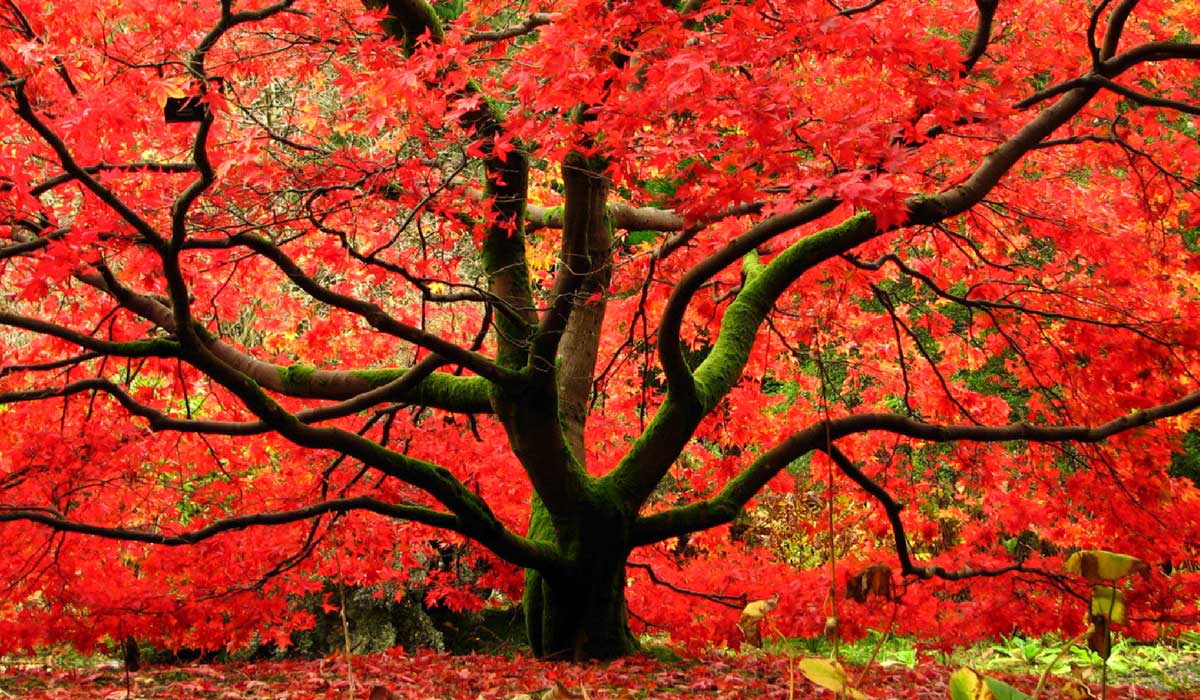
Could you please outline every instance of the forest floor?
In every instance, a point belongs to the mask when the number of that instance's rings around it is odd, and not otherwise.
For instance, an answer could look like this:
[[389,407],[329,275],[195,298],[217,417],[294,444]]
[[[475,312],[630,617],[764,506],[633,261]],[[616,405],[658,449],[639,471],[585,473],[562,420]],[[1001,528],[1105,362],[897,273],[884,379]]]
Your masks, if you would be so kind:
[[[795,667],[795,658],[760,654],[712,655],[695,659],[663,662],[642,655],[606,664],[577,665],[539,662],[526,657],[418,653],[410,655],[398,651],[354,658],[331,657],[321,660],[155,666],[129,674],[114,667],[57,670],[26,664],[0,667],[0,697],[34,700],[129,700],[150,699],[191,700],[650,700],[831,699],[836,695],[807,681]],[[947,684],[952,667],[924,660],[914,668],[874,665],[866,670],[851,666],[848,674],[865,696],[879,700],[941,700],[948,697]],[[1108,687],[1107,700],[1194,700],[1200,696],[1200,661],[1166,670],[1147,685],[1116,685]],[[1078,690],[1064,691],[1064,681],[1052,677],[1041,697],[1047,700],[1088,698]],[[1031,694],[1039,679],[1031,674],[999,674],[1007,683]],[[1086,676],[1091,697],[1101,698],[1100,688]]]

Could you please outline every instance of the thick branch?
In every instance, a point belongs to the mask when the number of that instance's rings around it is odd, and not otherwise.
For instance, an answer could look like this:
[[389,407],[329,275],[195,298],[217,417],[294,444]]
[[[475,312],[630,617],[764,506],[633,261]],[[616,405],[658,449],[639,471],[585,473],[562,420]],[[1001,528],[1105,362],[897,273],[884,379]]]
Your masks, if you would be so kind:
[[[689,300],[702,283],[765,241],[834,210],[837,201],[823,198],[795,211],[763,221],[685,274],[667,302],[659,332],[660,359],[667,379],[668,397],[646,430],[609,476],[626,499],[627,506],[638,509],[668,470],[705,410],[716,404],[739,379],[757,331],[780,295],[807,270],[835,255],[841,255],[885,232],[876,227],[874,216],[863,213],[800,240],[775,257],[759,274],[751,275],[753,268],[746,268],[746,282],[723,316],[719,335],[712,349],[693,377],[683,355],[679,331]],[[905,203],[910,214],[891,228],[934,224],[964,212],[979,203],[1026,153],[1032,150],[1090,101],[1099,88],[1087,85],[1069,91],[993,150],[962,184],[934,196],[909,198]]]
[[1127,20],[1140,0],[1123,0],[1112,10],[1102,44],[1099,49],[1099,56],[1100,60],[1106,60],[1115,55]]
[[227,366],[200,344],[185,348],[184,359],[232,392],[244,405],[281,436],[302,447],[338,452],[424,491],[450,510],[461,522],[462,532],[506,560],[537,568],[558,566],[558,559],[545,559],[544,546],[511,533],[498,519],[484,500],[443,467],[389,449],[367,438],[339,428],[307,425],[267,396],[258,385],[241,373]]
[[1087,41],[1094,68],[1099,66],[1102,61],[1099,47],[1096,42],[1096,35],[1099,25],[1100,19],[1104,11],[1112,0],[1101,0],[1092,11],[1087,32]]
[[[200,343],[203,336],[195,332],[189,307],[190,295],[180,261],[180,256],[187,238],[188,219],[191,208],[216,179],[216,173],[208,152],[208,140],[214,121],[213,109],[205,109],[192,142],[192,158],[199,176],[186,186],[175,199],[171,207],[169,244],[158,248],[178,337],[185,346]],[[199,83],[202,95],[211,89],[206,65],[207,55],[227,32],[238,25],[262,20],[288,10],[295,0],[286,0],[254,10],[233,13],[231,0],[222,0],[220,19],[202,38],[186,61],[187,69]]]
[[[730,217],[756,214],[762,210],[764,203],[760,201],[736,205],[698,220],[690,221],[672,210],[653,207],[636,207],[620,201],[607,205],[609,224],[615,230],[674,232],[691,237],[705,226]],[[527,204],[526,209],[526,220],[529,227],[560,229],[563,227],[565,208]],[[676,248],[679,244],[669,240],[663,244]]]
[[689,403],[696,400],[695,387],[690,370],[684,358],[680,331],[686,310],[695,293],[710,279],[732,264],[770,239],[824,216],[838,205],[832,198],[822,198],[813,201],[791,212],[773,216],[754,226],[718,251],[703,260],[687,272],[679,281],[667,302],[659,328],[658,349],[669,392],[682,402]]
[[11,374],[37,372],[49,372],[78,366],[88,361],[105,357],[105,353],[93,352],[86,352],[75,356],[41,362],[0,366],[0,378]]
[[870,0],[862,5],[847,8],[843,8],[833,0],[826,0],[837,12],[837,16],[850,17],[862,13],[867,12],[883,4],[887,0]]
[[383,28],[394,37],[403,41],[406,51],[410,52],[414,49],[417,39],[425,35],[435,43],[440,43],[444,38],[445,34],[438,17],[432,6],[424,0],[364,0],[364,6],[375,8],[384,7],[388,8],[388,19],[384,21]]
[[909,199],[909,216],[902,226],[918,224],[933,224],[964,212],[982,200],[1026,153],[1036,148],[1038,144],[1071,118],[1094,97],[1099,88],[1087,84],[1073,88],[1027,123],[1010,138],[986,156],[983,161],[965,181],[952,189],[931,197]]
[[976,0],[976,4],[979,14],[971,43],[966,49],[961,74],[966,75],[972,72],[975,65],[985,54],[990,41],[995,14],[1000,0]]
[[1126,98],[1140,105],[1158,107],[1194,115],[1200,116],[1200,105],[1143,93],[1106,78],[1096,77],[1093,83]]
[[308,520],[326,514],[365,510],[398,519],[414,521],[437,527],[458,531],[462,526],[454,516],[417,506],[389,504],[370,497],[354,497],[327,501],[293,510],[237,516],[217,521],[200,529],[173,534],[138,528],[105,526],[73,521],[50,509],[0,507],[0,522],[28,521],[45,525],[59,531],[83,534],[109,539],[172,546],[193,545],[223,533],[261,526],[275,526]]
[[[494,100],[481,99],[478,107],[459,118],[462,126],[484,138],[484,197],[492,202],[495,212],[482,241],[480,253],[491,294],[514,313],[499,315],[496,320],[497,364],[507,370],[530,371],[532,342],[537,322],[526,255],[525,225],[529,159],[520,146],[503,154],[494,145],[503,132],[503,115]],[[493,407],[505,428],[511,444],[530,477],[535,490],[555,518],[568,517],[576,499],[584,492],[587,476],[564,442],[557,410],[554,382],[538,381],[529,386],[498,386],[492,397]],[[384,29],[403,37],[410,51],[416,37],[424,35],[437,44],[445,37],[433,7],[423,0],[387,0],[390,18]],[[463,92],[477,93],[477,87],[469,82]],[[553,407],[552,415],[546,415],[546,407]]]
[[1094,443],[1103,441],[1114,435],[1166,418],[1184,414],[1200,407],[1200,391],[1188,394],[1173,402],[1128,414],[1093,427],[1083,426],[1047,426],[1017,423],[1002,426],[938,425],[921,422],[893,414],[864,414],[833,420],[830,427],[835,438],[866,431],[884,431],[935,442],[965,441],[986,442],[1025,441],[1036,442],[1071,442]]
[[1104,61],[1099,72],[1106,77],[1113,78],[1137,64],[1170,60],[1193,60],[1200,59],[1200,43],[1184,43],[1172,41],[1157,41],[1142,44]]
[[1167,418],[1180,415],[1200,408],[1200,391],[1188,394],[1176,401],[1125,415],[1095,426],[1045,426],[1016,423],[1002,426],[930,424],[894,414],[861,414],[815,424],[792,435],[756,459],[717,494],[707,499],[639,519],[635,525],[635,544],[647,544],[730,522],[751,498],[763,488],[767,482],[793,461],[832,442],[853,434],[882,431],[933,442],[971,441],[978,442],[1001,442],[1022,441],[1044,443],[1070,442],[1099,443],[1115,435]]
[[46,247],[50,242],[67,234],[71,230],[66,228],[58,228],[39,237],[32,237],[7,246],[0,247],[0,260],[25,255]]
[[36,113],[25,91],[25,79],[17,77],[7,65],[0,61],[0,71],[11,78],[6,85],[12,89],[15,100],[15,111],[18,117],[32,128],[55,153],[63,170],[69,175],[80,182],[148,242],[155,246],[161,246],[164,241],[155,228],[88,172],[74,158],[66,144]]
[[[232,392],[266,425],[286,438],[304,447],[338,451],[427,492],[453,512],[461,523],[462,531],[509,561],[531,561],[539,558],[537,545],[512,533],[495,517],[486,503],[444,468],[390,450],[368,439],[340,429],[307,425],[301,417],[289,413],[266,395],[258,384],[214,355],[204,341],[183,346],[170,341],[171,353],[192,364]],[[157,300],[131,293],[119,287],[109,274],[102,282],[115,297],[129,305],[158,306],[160,316],[165,310]],[[102,380],[70,385],[69,393],[90,390],[104,390],[121,400],[124,392]],[[91,337],[62,332],[70,340],[94,350],[117,349],[93,343]],[[152,420],[160,418],[126,396],[126,409]],[[28,400],[45,396],[13,394],[8,397],[13,400]],[[556,562],[543,560],[538,566],[555,566]],[[167,311],[167,324],[174,319]],[[200,338],[200,330],[193,331]]]
[[[482,242],[481,255],[491,294],[511,313],[501,314],[496,321],[498,353],[497,360],[500,366],[512,369],[524,368],[528,354],[530,337],[537,322],[525,252],[525,218],[528,181],[528,157],[519,147],[504,154],[497,153],[493,146],[502,129],[504,115],[496,102],[480,94],[479,105],[460,117],[460,125],[469,132],[473,131],[484,140],[484,196],[493,203],[495,213]],[[444,30],[433,7],[425,0],[364,0],[367,7],[388,7],[388,19],[382,24],[385,31],[404,42],[406,51],[412,53],[418,38],[423,36],[436,45],[444,40]],[[469,82],[459,94],[478,94],[479,90],[475,82]]]
[[0,312],[0,325],[14,327],[57,338],[76,344],[85,349],[111,356],[124,357],[177,357],[179,353],[179,345],[176,341],[165,338],[156,338],[137,341],[107,341],[55,324],[10,313]]
[[[840,224],[803,238],[779,254],[768,264],[760,265],[754,252],[747,253],[743,269],[745,280],[740,291],[724,312],[719,333],[708,354],[693,376],[687,374],[686,399],[677,398],[681,392],[668,392],[667,399],[655,415],[647,429],[635,442],[616,469],[607,477],[615,483],[631,509],[636,510],[650,495],[668,471],[701,419],[737,382],[747,361],[761,325],[779,297],[802,273],[824,260],[840,255],[878,235],[874,217],[862,212]],[[817,211],[834,205],[813,203]],[[681,369],[686,370],[680,353]],[[715,254],[707,260],[719,259]]]
[[1200,60],[1200,44],[1193,44],[1168,41],[1157,41],[1140,45],[1096,65],[1095,72],[1080,76],[1049,86],[1030,95],[1015,104],[1017,109],[1026,109],[1048,99],[1087,87],[1108,87],[1114,78],[1138,64],[1169,60]]
[[607,213],[608,182],[603,172],[606,163],[571,153],[563,164],[563,178],[566,200],[559,268],[550,306],[540,325],[533,360],[543,364],[546,370],[555,371],[558,388],[558,410],[562,426],[554,432],[564,435],[576,461],[582,465],[586,460],[583,432],[590,401],[611,272],[612,239]]
[[[52,397],[64,397],[81,393],[100,392],[110,395],[131,414],[146,419],[151,430],[220,435],[247,436],[270,432],[273,428],[264,421],[224,421],[176,418],[134,399],[122,386],[103,378],[94,378],[70,383],[60,387],[51,387],[14,392],[0,393],[0,404],[43,400]],[[409,370],[399,374],[396,379],[337,404],[298,411],[294,416],[302,423],[313,424],[359,413],[380,404],[410,397],[416,393],[416,389],[443,360],[435,356],[429,356]],[[0,368],[0,377],[7,372]]]
[[475,32],[465,37],[463,42],[467,44],[471,43],[500,41],[529,34],[538,28],[553,22],[554,15],[547,13],[533,13],[519,24],[499,30],[481,31]]
[[[81,171],[91,175],[108,171],[131,172],[182,173],[194,172],[196,167],[193,163],[157,162],[145,162],[115,163],[99,163],[95,165],[81,167]],[[29,193],[32,197],[37,197],[63,184],[76,180],[76,176],[71,173],[63,173],[47,179],[30,188]],[[0,184],[0,192],[12,190],[12,184]]]
[[[402,368],[336,371],[319,369],[301,365],[283,366],[262,361],[214,338],[201,327],[196,332],[207,350],[229,367],[243,374],[265,390],[299,398],[342,400],[353,399],[396,380],[410,370]],[[486,413],[491,411],[489,400],[490,383],[484,377],[461,377],[442,372],[434,372],[426,377],[405,395],[391,398],[449,411],[467,413]],[[175,318],[159,298],[134,292],[120,285],[111,274],[97,275],[77,275],[78,279],[110,295],[123,307],[170,332],[175,333]]]

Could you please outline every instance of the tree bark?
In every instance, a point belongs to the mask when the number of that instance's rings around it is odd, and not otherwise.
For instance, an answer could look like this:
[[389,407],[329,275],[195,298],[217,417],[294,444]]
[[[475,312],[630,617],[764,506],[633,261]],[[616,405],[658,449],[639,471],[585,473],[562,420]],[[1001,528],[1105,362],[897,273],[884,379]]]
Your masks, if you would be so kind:
[[617,498],[595,493],[582,506],[576,527],[567,532],[554,528],[548,514],[539,501],[534,501],[529,536],[539,540],[557,540],[561,550],[570,555],[571,564],[561,574],[546,574],[527,569],[523,601],[530,648],[540,658],[563,660],[601,660],[617,658],[636,651],[638,645],[629,628],[625,598],[626,560],[630,550],[628,518],[620,512]]
[[583,432],[591,401],[593,380],[607,300],[607,288],[611,278],[612,237],[607,209],[608,185],[602,171],[604,164],[597,159],[588,160],[573,154],[564,162],[563,177],[567,197],[564,215],[564,247],[561,274],[574,274],[582,278],[573,296],[570,314],[558,350],[559,409],[567,442],[580,464],[587,464]]

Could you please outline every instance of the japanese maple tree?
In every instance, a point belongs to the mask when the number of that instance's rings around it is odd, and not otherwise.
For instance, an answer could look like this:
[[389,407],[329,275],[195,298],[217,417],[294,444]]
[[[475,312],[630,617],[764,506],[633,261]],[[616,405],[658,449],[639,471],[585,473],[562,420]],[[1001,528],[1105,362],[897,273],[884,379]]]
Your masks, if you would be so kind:
[[[828,0],[708,2],[367,1],[39,2],[0,2],[0,522],[0,638],[8,649],[65,639],[84,645],[129,635],[202,648],[276,638],[310,621],[294,602],[328,580],[397,586],[419,574],[431,603],[478,607],[482,590],[523,597],[531,650],[545,657],[614,658],[636,647],[629,625],[670,625],[679,637],[723,638],[744,601],[779,594],[779,625],[793,633],[819,632],[831,612],[825,538],[842,567],[894,561],[903,628],[958,638],[1079,623],[1078,601],[1060,602],[1062,552],[1085,546],[1135,553],[1159,569],[1130,599],[1135,618],[1195,622],[1200,492],[1167,469],[1200,404],[1200,139],[1200,6],[1193,0],[875,0],[854,8]],[[475,580],[430,565],[440,546],[467,542]],[[701,592],[728,605],[707,608],[677,591]]]

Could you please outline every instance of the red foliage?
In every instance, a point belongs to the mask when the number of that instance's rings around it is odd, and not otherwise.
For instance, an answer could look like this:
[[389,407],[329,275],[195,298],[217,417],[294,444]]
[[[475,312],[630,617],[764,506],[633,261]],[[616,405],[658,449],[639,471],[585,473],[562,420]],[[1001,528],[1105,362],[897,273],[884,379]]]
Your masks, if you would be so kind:
[[[835,613],[846,636],[890,622],[891,603],[844,601],[845,578],[881,561],[895,568],[896,629],[942,646],[997,634],[1080,629],[1085,585],[1057,577],[1066,551],[1091,547],[1139,555],[1155,572],[1130,593],[1131,635],[1150,636],[1197,623],[1200,489],[1166,469],[1195,420],[1200,353],[1196,91],[1200,9],[1193,0],[1122,2],[1095,15],[1074,1],[893,0],[842,13],[828,1],[696,3],[504,1],[411,3],[446,16],[397,38],[394,20],[357,2],[9,2],[0,6],[0,529],[0,651],[66,640],[84,649],[132,634],[173,647],[246,647],[312,624],[294,603],[329,581],[425,593],[429,602],[466,610],[520,599],[520,561],[554,559],[525,539],[534,482],[560,516],[579,504],[550,492],[581,461],[580,483],[608,495],[637,471],[663,474],[624,504],[632,551],[630,572],[627,596],[635,629],[668,632],[692,648],[739,641],[737,602],[779,596],[774,622],[784,634],[815,635]],[[531,357],[558,340],[555,308],[602,310],[580,454],[565,458],[570,419],[520,403],[564,356]],[[565,232],[581,219],[561,182],[582,161],[603,169],[612,279],[578,295]],[[707,519],[686,539],[654,517],[728,490],[734,524]],[[885,508],[847,476],[855,470],[902,506],[912,557],[902,576]],[[1159,421],[1111,435],[1040,433],[1027,426],[1100,426],[1164,404]],[[432,380],[385,395],[370,392],[419,362],[440,361]],[[200,96],[203,122],[164,122],[167,99]],[[517,159],[531,167],[518,207],[487,192],[520,185]],[[487,269],[488,256],[513,239],[525,258]],[[469,544],[464,567],[437,567],[440,551]],[[796,222],[739,249],[741,239],[792,215]],[[1020,565],[1008,574],[941,581],[935,572],[989,572]],[[839,472],[822,453],[836,446],[852,463]],[[834,539],[836,595],[831,595],[826,536]],[[513,328],[552,330],[514,339]]]

